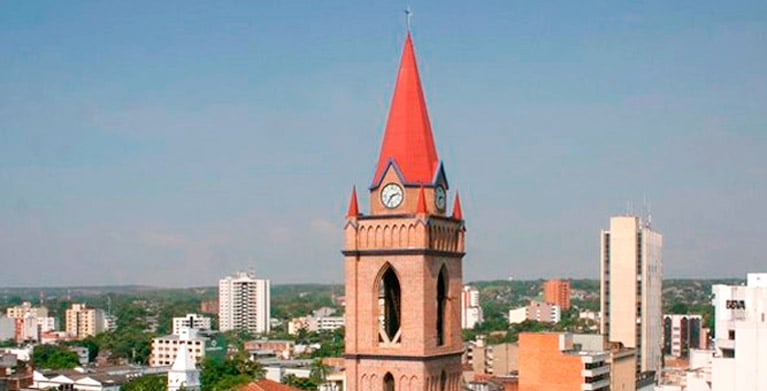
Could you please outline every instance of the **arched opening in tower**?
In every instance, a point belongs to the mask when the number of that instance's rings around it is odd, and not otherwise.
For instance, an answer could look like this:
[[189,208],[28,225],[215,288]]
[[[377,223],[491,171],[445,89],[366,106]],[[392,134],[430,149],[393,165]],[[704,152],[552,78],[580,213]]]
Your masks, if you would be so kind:
[[386,391],[394,391],[395,389],[394,377],[391,373],[387,372],[383,379],[383,390]]
[[445,343],[445,323],[446,315],[447,293],[447,285],[448,279],[446,267],[443,265],[440,271],[437,281],[437,318],[436,325],[437,345],[440,346]]
[[398,343],[401,337],[400,333],[401,319],[401,290],[399,280],[393,268],[387,264],[386,270],[381,277],[379,284],[379,290],[378,294],[379,302],[379,317],[381,321],[381,326],[379,332],[379,342],[390,343]]

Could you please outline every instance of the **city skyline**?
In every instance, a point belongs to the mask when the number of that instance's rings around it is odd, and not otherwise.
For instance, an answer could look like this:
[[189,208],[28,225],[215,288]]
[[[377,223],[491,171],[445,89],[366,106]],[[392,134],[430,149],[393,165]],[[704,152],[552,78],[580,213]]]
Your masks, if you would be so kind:
[[[405,16],[391,5],[330,5],[314,8],[295,4],[183,5],[145,3],[146,7],[114,3],[0,4],[0,47],[6,54],[0,63],[0,149],[0,286],[149,284],[177,286],[214,285],[220,276],[253,268],[257,276],[280,282],[342,282],[341,229],[351,186],[358,186],[362,214],[369,210],[365,189],[371,182],[405,32]],[[488,3],[482,10],[457,3],[412,4],[415,47],[435,138],[450,182],[457,184],[468,223],[465,281],[504,278],[599,277],[599,233],[611,216],[631,210],[642,216],[647,198],[655,224],[664,235],[664,277],[740,277],[748,271],[759,271],[767,189],[766,72],[764,68],[765,5],[754,2],[723,8],[715,2],[696,3],[695,10],[679,4],[608,5],[596,10],[574,4],[540,5]]]

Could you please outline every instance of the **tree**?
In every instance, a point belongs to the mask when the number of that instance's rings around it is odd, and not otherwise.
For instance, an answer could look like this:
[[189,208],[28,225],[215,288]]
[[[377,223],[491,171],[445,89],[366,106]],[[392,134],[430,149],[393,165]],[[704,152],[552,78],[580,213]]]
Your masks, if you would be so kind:
[[288,374],[281,379],[281,382],[289,386],[299,388],[305,390],[317,390],[318,385],[310,378],[304,378],[298,377],[293,374]]
[[310,378],[314,384],[318,386],[324,384],[330,371],[330,367],[323,362],[321,358],[316,358],[312,363],[310,374]]
[[254,379],[258,379],[263,378],[265,372],[259,363],[249,359],[245,351],[241,350],[232,357],[224,360],[220,360],[210,357],[205,358],[201,366],[201,376],[200,378],[203,390],[208,391],[221,391],[230,390],[241,384],[245,384]]
[[122,391],[163,391],[167,390],[167,377],[163,375],[145,375],[140,377],[139,377],[132,380],[123,386]]
[[76,367],[79,363],[78,354],[69,350],[64,346],[54,345],[36,345],[33,351],[32,359],[34,363],[34,368],[57,369],[70,369]]

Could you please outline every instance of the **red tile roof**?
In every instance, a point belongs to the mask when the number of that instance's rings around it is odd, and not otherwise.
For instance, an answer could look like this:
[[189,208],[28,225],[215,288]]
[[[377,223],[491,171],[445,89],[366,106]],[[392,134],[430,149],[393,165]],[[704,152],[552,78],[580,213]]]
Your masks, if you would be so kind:
[[301,391],[301,389],[296,388],[280,383],[271,380],[265,379],[260,379],[262,380],[255,381],[241,387],[238,391]]
[[426,104],[419,76],[411,35],[408,33],[405,43],[396,83],[381,148],[377,167],[373,180],[373,187],[379,185],[386,170],[390,163],[395,164],[404,182],[414,184],[431,184],[434,180],[435,174],[439,164],[439,159],[434,142]]

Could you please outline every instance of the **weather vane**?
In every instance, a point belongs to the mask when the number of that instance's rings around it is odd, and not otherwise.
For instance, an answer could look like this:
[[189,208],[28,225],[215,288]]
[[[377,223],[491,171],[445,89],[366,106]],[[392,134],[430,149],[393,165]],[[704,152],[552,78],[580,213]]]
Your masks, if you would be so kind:
[[409,6],[404,10],[404,12],[406,16],[407,30],[410,31],[411,29],[411,22],[412,12]]

